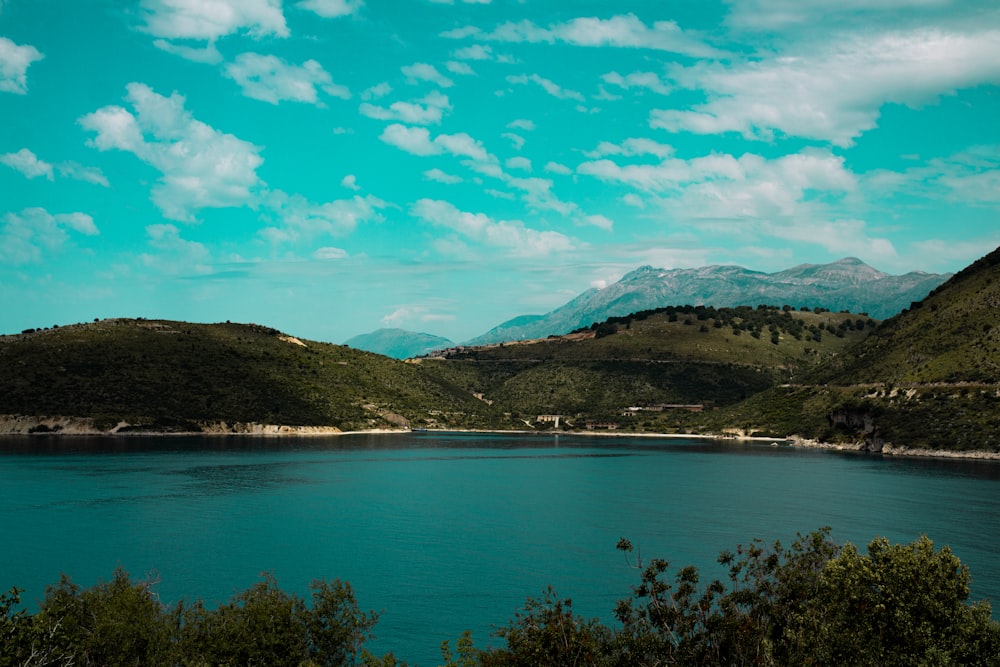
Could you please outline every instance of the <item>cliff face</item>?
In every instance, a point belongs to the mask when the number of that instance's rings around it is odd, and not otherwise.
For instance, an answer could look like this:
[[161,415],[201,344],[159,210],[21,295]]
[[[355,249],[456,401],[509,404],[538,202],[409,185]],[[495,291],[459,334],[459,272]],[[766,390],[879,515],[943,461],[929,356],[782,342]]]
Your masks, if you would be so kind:
[[834,428],[854,435],[860,443],[859,451],[881,452],[886,444],[880,433],[875,416],[869,411],[856,409],[840,408],[830,414],[830,423]]

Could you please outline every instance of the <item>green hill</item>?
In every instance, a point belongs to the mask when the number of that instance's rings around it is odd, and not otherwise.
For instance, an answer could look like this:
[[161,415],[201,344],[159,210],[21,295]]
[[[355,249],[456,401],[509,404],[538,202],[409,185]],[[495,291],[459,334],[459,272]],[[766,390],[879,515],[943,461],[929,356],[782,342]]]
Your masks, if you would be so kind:
[[705,417],[701,425],[710,430],[734,423],[748,430],[778,435],[797,434],[826,441],[860,443],[863,448],[881,452],[886,446],[950,450],[1000,450],[1000,248],[968,267],[904,312],[884,322],[862,342],[818,368],[793,386],[779,387],[756,396],[729,410]]
[[[673,430],[675,410],[656,410],[661,405],[699,405],[707,408],[728,405],[782,382],[787,382],[865,336],[876,326],[874,320],[849,314],[760,307],[723,308],[682,306],[645,311],[624,317],[616,317],[571,334],[532,341],[450,349],[420,362],[430,375],[473,392],[512,415],[512,421],[533,420],[540,414],[556,414],[583,420],[613,420],[623,428]],[[641,408],[623,417],[630,407]]]
[[174,431],[197,430],[203,422],[233,422],[336,427],[343,430],[398,426],[433,415],[436,423],[458,426],[491,424],[488,407],[463,390],[420,372],[416,367],[386,357],[331,344],[299,340],[267,327],[251,324],[198,324],[167,321],[117,319],[38,330],[0,338],[0,415],[55,415],[95,419],[99,428],[107,430],[122,420],[137,430]]

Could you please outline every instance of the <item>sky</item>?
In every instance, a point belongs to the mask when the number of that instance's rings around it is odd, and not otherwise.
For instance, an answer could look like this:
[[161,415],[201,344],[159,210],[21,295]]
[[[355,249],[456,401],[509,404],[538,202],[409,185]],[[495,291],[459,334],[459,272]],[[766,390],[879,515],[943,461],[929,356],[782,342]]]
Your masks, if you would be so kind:
[[1000,244],[1000,5],[992,0],[60,0],[0,0],[0,334],[108,317],[257,322],[309,339],[336,342],[385,326],[430,332],[461,343],[516,315],[551,311],[589,287],[603,287],[643,264],[675,269],[729,263],[767,272],[854,256],[887,273],[956,271]]

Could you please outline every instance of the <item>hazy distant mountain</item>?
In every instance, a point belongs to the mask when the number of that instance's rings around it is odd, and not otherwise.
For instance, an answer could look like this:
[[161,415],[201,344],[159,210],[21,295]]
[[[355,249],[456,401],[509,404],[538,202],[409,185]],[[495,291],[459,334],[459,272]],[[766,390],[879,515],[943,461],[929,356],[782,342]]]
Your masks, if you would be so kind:
[[399,359],[405,359],[423,355],[430,352],[454,346],[455,343],[446,338],[425,333],[415,332],[397,328],[383,328],[372,332],[355,336],[344,343],[351,347]]
[[716,307],[764,304],[821,307],[837,311],[865,312],[878,319],[890,317],[922,298],[952,275],[915,272],[894,276],[878,271],[856,258],[845,258],[832,263],[819,265],[805,264],[775,273],[758,272],[737,266],[711,266],[699,268],[665,270],[645,265],[624,276],[620,281],[601,289],[590,289],[546,315],[523,315],[507,321],[466,344],[477,345],[562,334],[616,316],[673,305],[710,305]]

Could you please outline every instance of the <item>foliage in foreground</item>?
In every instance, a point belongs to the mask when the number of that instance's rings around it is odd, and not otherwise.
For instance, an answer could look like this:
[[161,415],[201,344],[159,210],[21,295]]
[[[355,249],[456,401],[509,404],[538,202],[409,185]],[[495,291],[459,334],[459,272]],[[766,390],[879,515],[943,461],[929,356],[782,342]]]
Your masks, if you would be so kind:
[[[617,545],[642,576],[629,597],[617,603],[614,626],[576,616],[570,600],[560,598],[550,589],[540,598],[532,598],[496,635],[506,641],[502,648],[476,649],[468,632],[459,637],[454,652],[446,641],[441,648],[445,667],[708,665],[1000,665],[1000,624],[992,620],[989,603],[969,603],[969,571],[947,547],[937,550],[926,536],[908,545],[892,545],[884,537],[873,540],[864,554],[851,544],[836,545],[827,528],[798,539],[788,549],[779,543],[767,548],[759,540],[718,557],[729,577],[703,584],[697,568],[687,566],[671,574],[670,563],[658,558],[644,563],[627,539]],[[0,665],[355,665],[400,667],[392,654],[377,658],[361,649],[370,636],[378,615],[360,610],[348,584],[313,582],[311,608],[302,598],[282,592],[271,576],[212,611],[199,602],[168,608],[161,605],[147,583],[132,581],[119,569],[111,581],[83,591],[66,579],[49,588],[37,614],[18,611],[18,591],[0,596]]]

